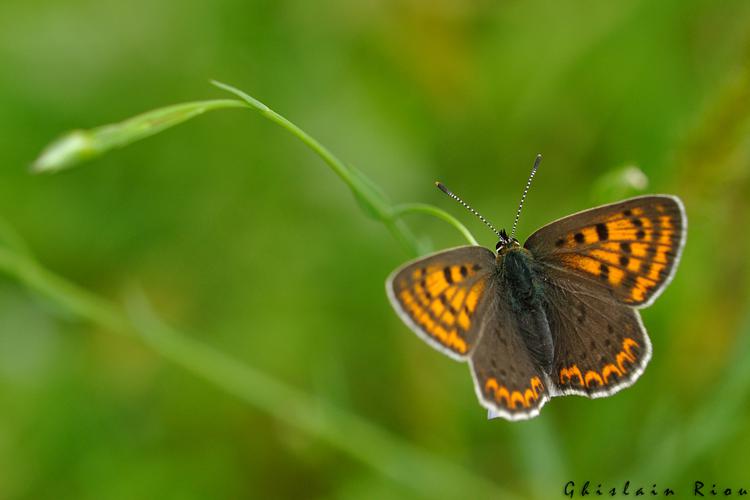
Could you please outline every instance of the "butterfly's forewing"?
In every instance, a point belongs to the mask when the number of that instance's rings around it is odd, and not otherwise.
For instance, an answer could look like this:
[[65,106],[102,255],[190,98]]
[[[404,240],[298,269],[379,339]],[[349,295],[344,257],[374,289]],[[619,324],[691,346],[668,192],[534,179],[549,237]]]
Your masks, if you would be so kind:
[[479,337],[481,322],[477,319],[483,317],[483,311],[487,309],[486,290],[495,262],[494,254],[486,248],[476,246],[467,246],[440,252],[408,263],[393,272],[386,282],[386,291],[393,306],[407,325],[432,346],[458,360],[465,360],[475,346]]
[[[550,396],[549,379],[532,357],[519,328],[506,300],[494,300],[486,312],[486,320],[477,349],[473,352],[470,359],[471,369],[476,391],[481,403],[490,410],[490,417],[501,416],[510,420],[519,420],[531,418],[537,415]],[[504,286],[499,282],[494,282],[493,286]],[[493,289],[491,293],[495,294],[499,290]],[[498,295],[504,296],[501,289]]]
[[634,307],[643,307],[651,303],[669,282],[675,271],[685,239],[687,222],[682,202],[676,197],[664,195],[638,197],[588,210],[558,220],[539,229],[523,245],[531,251],[537,261],[560,271],[562,279],[576,276],[591,283],[591,292]]
[[637,310],[629,306],[618,303],[601,294],[586,280],[570,276],[551,268],[546,272],[545,311],[555,343],[554,361],[551,375],[556,394],[578,394],[590,397],[601,397],[610,395],[632,384],[642,373],[651,356],[651,344]]

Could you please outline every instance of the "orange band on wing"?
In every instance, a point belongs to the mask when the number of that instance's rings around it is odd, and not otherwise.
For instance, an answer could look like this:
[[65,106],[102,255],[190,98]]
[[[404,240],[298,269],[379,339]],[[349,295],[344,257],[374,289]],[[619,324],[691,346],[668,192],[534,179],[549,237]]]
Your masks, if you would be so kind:
[[533,404],[539,400],[540,394],[545,388],[540,378],[535,376],[530,379],[528,389],[510,391],[506,386],[501,384],[494,377],[488,378],[485,384],[485,392],[492,397],[497,404],[502,404],[510,410],[514,410],[519,405],[525,408],[531,408]]
[[615,356],[614,362],[609,362],[603,363],[602,367],[598,370],[587,370],[584,375],[576,364],[560,369],[559,374],[559,382],[562,387],[566,386],[586,388],[605,387],[626,375],[635,364],[637,359],[636,355],[632,352],[634,348],[640,348],[640,345],[634,339],[627,337],[622,342],[621,349]]

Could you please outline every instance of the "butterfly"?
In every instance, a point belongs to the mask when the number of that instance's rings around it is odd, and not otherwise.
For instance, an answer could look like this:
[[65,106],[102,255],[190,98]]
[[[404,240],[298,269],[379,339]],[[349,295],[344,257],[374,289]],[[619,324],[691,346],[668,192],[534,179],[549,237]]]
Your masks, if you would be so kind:
[[669,194],[640,196],[582,211],[545,225],[530,236],[522,246],[513,236],[523,204],[541,156],[537,156],[517,213],[511,234],[500,231],[439,182],[438,187],[476,215],[499,236],[495,252],[481,246],[464,246],[441,251],[407,263],[395,270],[386,281],[387,296],[400,317],[416,334],[432,346],[456,360],[468,361],[479,403],[488,409],[490,417],[520,420],[536,417],[550,397],[576,394],[592,398],[609,396],[635,383],[651,358],[652,347],[638,310],[651,305],[673,278],[686,240],[687,220],[682,200]]

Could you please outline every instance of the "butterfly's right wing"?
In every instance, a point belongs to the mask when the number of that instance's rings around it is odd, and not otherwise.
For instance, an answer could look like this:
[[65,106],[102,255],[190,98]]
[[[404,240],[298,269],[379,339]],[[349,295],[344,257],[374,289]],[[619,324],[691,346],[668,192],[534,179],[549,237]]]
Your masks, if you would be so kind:
[[404,322],[419,336],[432,346],[455,359],[463,361],[475,347],[479,338],[482,319],[488,303],[487,289],[495,266],[495,256],[490,250],[479,246],[464,246],[436,253],[408,263],[395,270],[386,281],[386,291],[392,305]]
[[[476,392],[481,404],[489,410],[490,418],[501,417],[512,421],[533,418],[550,397],[552,384],[549,378],[534,360],[527,346],[517,322],[516,317],[507,301],[508,294],[501,290],[493,290],[493,294],[497,297],[490,305],[478,345],[470,357],[470,364]],[[499,282],[494,284],[494,287],[505,286]]]

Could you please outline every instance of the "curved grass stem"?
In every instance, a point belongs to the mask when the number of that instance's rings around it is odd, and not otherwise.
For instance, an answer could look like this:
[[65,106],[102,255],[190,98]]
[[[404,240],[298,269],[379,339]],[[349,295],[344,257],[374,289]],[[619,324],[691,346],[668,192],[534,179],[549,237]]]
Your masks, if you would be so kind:
[[383,223],[386,227],[406,250],[412,254],[418,254],[420,248],[417,239],[405,224],[398,223],[394,219],[392,206],[381,190],[360,171],[340,160],[327,148],[295,124],[248,94],[236,88],[222,82],[212,81],[212,84],[239,97],[251,108],[289,132],[300,140],[322,159],[333,171],[350,189],[360,205],[367,214]]
[[470,245],[479,245],[477,241],[469,230],[457,219],[448,213],[438,208],[431,205],[419,203],[409,203],[395,206],[393,212],[394,217],[401,217],[408,214],[419,213],[430,215],[440,219],[450,224],[460,232]]

